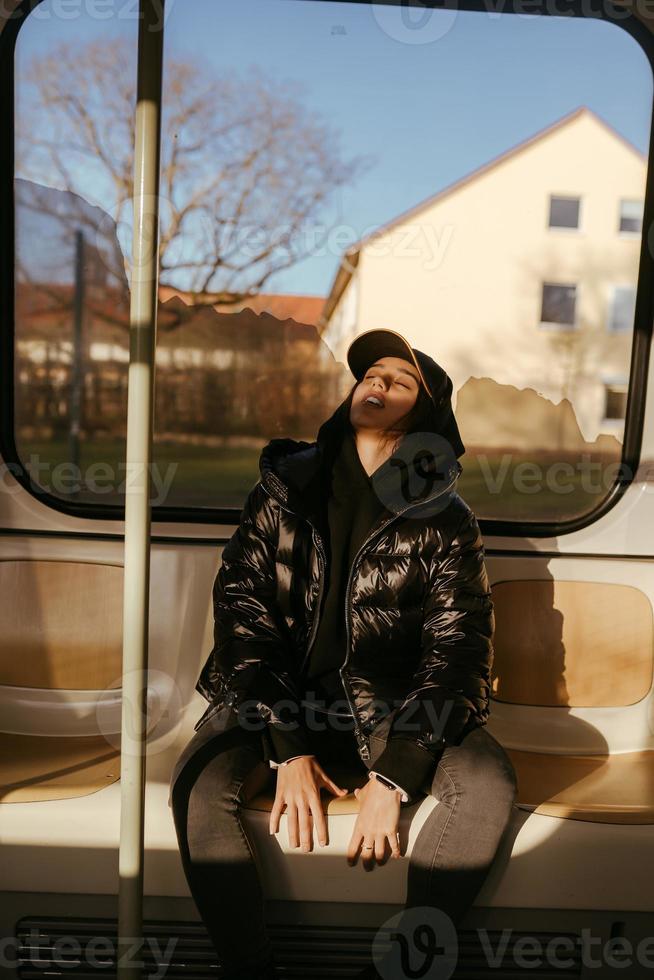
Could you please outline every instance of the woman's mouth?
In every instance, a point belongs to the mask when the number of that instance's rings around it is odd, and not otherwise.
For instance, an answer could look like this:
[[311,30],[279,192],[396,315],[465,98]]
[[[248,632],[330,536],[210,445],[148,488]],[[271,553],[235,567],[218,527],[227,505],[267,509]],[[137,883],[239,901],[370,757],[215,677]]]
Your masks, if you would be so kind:
[[383,408],[384,404],[383,399],[377,396],[372,395],[365,398],[362,405],[369,406],[375,408]]

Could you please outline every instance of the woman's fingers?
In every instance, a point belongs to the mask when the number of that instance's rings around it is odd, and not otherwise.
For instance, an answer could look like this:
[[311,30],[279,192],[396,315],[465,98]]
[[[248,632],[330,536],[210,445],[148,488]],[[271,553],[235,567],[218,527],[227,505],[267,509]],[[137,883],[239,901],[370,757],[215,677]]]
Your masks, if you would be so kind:
[[335,782],[326,776],[324,781],[326,786],[333,792],[337,795],[343,796],[348,794],[349,790],[346,788],[339,787]]
[[313,844],[313,833],[314,825],[319,843],[324,847],[327,843],[327,826],[319,795],[316,795],[307,801],[303,800],[296,804],[292,805],[287,814],[289,843],[290,847],[297,847],[301,845],[303,850],[308,851],[312,850]]
[[287,823],[289,843],[290,847],[299,847],[298,810],[295,803],[292,803],[287,806]]
[[386,838],[381,835],[366,837],[363,843],[361,850],[362,863],[365,870],[372,870],[375,862],[379,863],[383,863]]
[[387,836],[389,843],[392,857],[398,859],[401,855],[399,841],[399,835],[396,831],[395,833],[389,833]]
[[269,833],[273,835],[279,832],[279,820],[285,804],[281,795],[277,794],[276,795],[273,806],[271,810],[269,825]]
[[[362,863],[365,870],[372,870],[375,860],[380,861],[379,855],[380,851],[378,837],[371,837],[364,840],[361,851]],[[383,860],[384,843],[386,839],[382,839],[381,858]]]
[[287,812],[287,823],[289,846],[296,848],[301,845],[303,851],[311,851],[313,847],[313,831],[315,826],[318,841],[324,847],[327,843],[327,828],[325,816],[323,810],[319,791],[316,786],[314,791],[305,796],[285,798],[283,793],[276,794],[269,821],[269,831],[272,836],[279,831],[279,824],[280,816],[286,806]]
[[327,844],[327,826],[319,791],[317,791],[315,796],[311,798],[310,805],[314,820],[314,825],[319,843],[322,847]]
[[355,824],[355,827],[349,844],[346,857],[349,864],[353,865],[356,861],[357,854],[360,846],[363,840],[363,836]]
[[342,796],[349,794],[349,789],[340,787],[334,782],[330,779],[327,779],[325,784],[331,791],[337,795]]
[[306,800],[301,800],[298,807],[299,813],[300,831],[301,847],[303,851],[311,851],[313,840],[312,821],[312,817]]
[[321,782],[332,792],[338,795],[346,795],[350,790],[338,786],[319,765],[317,767]]
[[310,851],[312,847],[313,836],[312,815],[307,800],[288,803],[287,819],[289,846],[295,848],[301,845],[302,851]]
[[391,833],[363,834],[355,828],[347,852],[347,860],[350,865],[354,865],[360,848],[363,867],[367,870],[371,870],[376,860],[379,865],[386,863],[386,841],[389,843],[391,856],[397,859],[401,856],[398,836],[396,832]]

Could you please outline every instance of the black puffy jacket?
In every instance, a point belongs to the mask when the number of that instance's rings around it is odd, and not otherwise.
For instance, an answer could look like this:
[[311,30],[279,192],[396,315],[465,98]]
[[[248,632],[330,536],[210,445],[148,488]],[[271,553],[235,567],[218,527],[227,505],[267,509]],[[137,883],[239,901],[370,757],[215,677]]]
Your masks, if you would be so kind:
[[[434,489],[429,499],[446,492],[450,499],[433,517],[411,517],[411,504],[398,513],[385,509],[371,528],[353,563],[346,593],[347,655],[339,673],[357,724],[355,732],[361,759],[370,758],[369,735],[380,719],[393,712],[387,743],[408,737],[437,758],[445,745],[456,744],[464,733],[488,720],[493,650],[494,615],[481,535],[475,515],[451,484]],[[195,688],[211,703],[195,726],[196,730],[226,703],[238,708],[244,701],[255,707],[256,715],[268,723],[289,721],[276,712],[276,703],[300,702],[299,675],[315,635],[325,575],[327,530],[325,480],[322,461],[337,427],[338,410],[321,428],[316,443],[274,438],[260,454],[260,479],[246,498],[239,527],[223,549],[222,562],[213,587],[214,643]],[[456,478],[462,465],[456,460]]]

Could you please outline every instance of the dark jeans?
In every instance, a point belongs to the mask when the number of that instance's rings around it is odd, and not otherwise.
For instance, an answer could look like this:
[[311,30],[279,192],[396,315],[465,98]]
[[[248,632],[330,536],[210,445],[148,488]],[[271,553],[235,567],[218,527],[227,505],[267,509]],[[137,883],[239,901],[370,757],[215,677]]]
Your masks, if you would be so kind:
[[[197,731],[178,759],[172,774],[170,798],[183,866],[193,899],[222,963],[230,970],[265,962],[273,952],[265,924],[265,901],[257,857],[245,833],[239,810],[243,804],[277,778],[269,766],[262,733],[242,725],[232,708],[223,708]],[[439,800],[418,833],[409,859],[406,909],[432,905],[446,913],[456,926],[472,904],[489,871],[510,818],[516,794],[515,770],[504,750],[484,726],[470,731],[458,745],[446,747],[432,777],[422,789]],[[316,756],[331,776],[328,765],[331,759],[361,771],[361,786],[385,745],[385,736],[390,720],[387,716],[371,734],[371,760],[361,761],[353,734],[326,725],[323,731],[310,731]],[[419,797],[411,799],[402,806],[414,804]],[[349,870],[344,858],[343,875]]]

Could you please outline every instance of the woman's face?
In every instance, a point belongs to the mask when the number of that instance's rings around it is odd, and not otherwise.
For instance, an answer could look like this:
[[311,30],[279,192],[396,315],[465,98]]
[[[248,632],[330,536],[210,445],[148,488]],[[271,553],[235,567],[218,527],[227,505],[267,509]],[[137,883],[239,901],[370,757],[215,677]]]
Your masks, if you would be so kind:
[[397,424],[411,409],[417,400],[420,382],[417,370],[411,362],[395,356],[385,356],[378,359],[372,364],[358,384],[353,394],[350,412],[350,421],[355,429],[397,429]]

